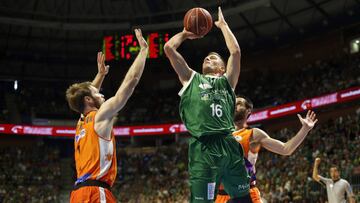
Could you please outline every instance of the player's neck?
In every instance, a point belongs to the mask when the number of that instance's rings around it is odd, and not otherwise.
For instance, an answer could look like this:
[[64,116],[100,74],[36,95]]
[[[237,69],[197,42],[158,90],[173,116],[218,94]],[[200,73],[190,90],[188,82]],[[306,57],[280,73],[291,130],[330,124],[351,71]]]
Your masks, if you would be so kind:
[[209,72],[211,73],[207,73],[204,75],[213,76],[220,77],[224,74],[220,73],[215,73]]
[[83,114],[84,115],[86,116],[89,112],[99,110],[95,107],[88,107],[84,109]]
[[336,178],[338,179],[332,179],[334,183],[335,182],[336,182],[340,180],[340,177]]
[[241,129],[249,127],[248,126],[245,121],[238,121],[240,122],[235,122],[235,126],[236,130],[240,130]]

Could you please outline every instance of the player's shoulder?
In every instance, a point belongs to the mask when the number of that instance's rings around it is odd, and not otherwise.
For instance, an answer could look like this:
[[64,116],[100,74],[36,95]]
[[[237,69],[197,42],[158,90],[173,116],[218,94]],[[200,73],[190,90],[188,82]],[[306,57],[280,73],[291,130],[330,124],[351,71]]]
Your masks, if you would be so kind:
[[263,130],[259,128],[252,128],[252,130],[253,136],[258,137],[264,137],[264,136],[268,137],[268,134]]
[[342,178],[338,181],[341,181],[343,183],[348,184],[350,183],[346,180]]
[[331,178],[327,178],[320,175],[318,175],[320,179],[320,181],[321,181],[326,184],[330,184],[334,182],[333,181]]

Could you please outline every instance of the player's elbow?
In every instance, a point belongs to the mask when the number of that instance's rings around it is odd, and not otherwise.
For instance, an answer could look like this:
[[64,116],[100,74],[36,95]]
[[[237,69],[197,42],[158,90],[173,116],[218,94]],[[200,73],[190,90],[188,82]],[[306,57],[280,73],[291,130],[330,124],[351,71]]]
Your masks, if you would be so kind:
[[237,57],[241,57],[241,50],[239,46],[235,46],[231,51],[230,54],[233,56]]
[[285,153],[285,156],[290,156],[295,152],[291,150],[287,150]]
[[318,175],[313,175],[312,178],[313,180],[319,182],[320,178],[319,179]]
[[166,43],[165,43],[164,47],[164,51],[167,56],[168,56],[174,51],[174,47],[168,42]]
[[126,87],[127,85],[128,89],[132,89],[135,88],[135,87],[138,83],[140,79],[141,78],[136,75],[132,75],[127,79],[126,83],[127,83]]
[[282,155],[284,156],[288,156],[292,155],[292,152],[283,152]]
[[135,75],[128,75],[125,79],[119,90],[116,95],[116,98],[120,100],[127,96],[130,97],[130,96],[138,83],[140,79],[141,78]]
[[293,153],[289,152],[285,152],[284,151],[283,156],[289,156]]
[[171,49],[172,49],[170,44],[169,43],[165,43],[164,47],[164,51],[166,55]]
[[281,153],[281,155],[285,156],[289,156],[293,154],[294,150],[288,149],[290,148],[283,147],[280,153]]

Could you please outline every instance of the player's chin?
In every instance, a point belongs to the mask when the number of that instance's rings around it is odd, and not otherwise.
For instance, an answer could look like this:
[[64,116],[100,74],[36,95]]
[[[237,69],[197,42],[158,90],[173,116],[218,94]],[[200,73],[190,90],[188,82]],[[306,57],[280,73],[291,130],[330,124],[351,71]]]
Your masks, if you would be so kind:
[[211,66],[209,65],[211,64],[204,64],[203,69],[203,73],[206,74],[215,73],[215,69]]
[[99,106],[101,106],[105,101],[105,99],[103,99],[99,102]]

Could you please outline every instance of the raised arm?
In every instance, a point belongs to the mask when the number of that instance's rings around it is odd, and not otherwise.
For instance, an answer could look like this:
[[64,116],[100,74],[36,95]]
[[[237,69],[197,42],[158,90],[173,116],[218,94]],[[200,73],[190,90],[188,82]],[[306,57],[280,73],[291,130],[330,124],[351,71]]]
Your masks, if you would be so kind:
[[109,65],[105,65],[105,56],[102,52],[98,52],[97,55],[97,60],[98,72],[96,76],[92,82],[92,86],[96,87],[99,91],[100,89],[105,76],[108,74],[109,69]]
[[95,119],[96,123],[106,120],[111,120],[123,107],[132,94],[134,89],[138,83],[143,72],[145,64],[148,51],[148,45],[143,37],[140,29],[135,29],[135,33],[138,41],[141,48],[139,53],[131,66],[128,71],[122,83],[114,96],[110,98],[105,102],[101,106],[96,115]]
[[177,50],[177,49],[182,43],[184,41],[187,39],[193,39],[200,38],[200,36],[198,36],[192,33],[187,31],[184,29],[183,31],[177,34],[170,39],[164,46],[164,51],[166,55],[169,59],[172,66],[176,72],[178,76],[180,81],[183,85],[190,79],[192,72],[192,70],[188,65],[183,57]]
[[315,181],[320,182],[320,177],[318,173],[318,167],[320,163],[321,159],[320,161],[320,158],[316,158],[314,164],[313,170],[312,177]]
[[220,28],[222,32],[225,39],[226,45],[230,53],[230,56],[227,63],[226,71],[226,75],[230,84],[234,90],[236,87],[240,73],[241,52],[240,47],[238,43],[236,38],[230,29],[225,20],[220,7],[218,7],[218,21],[215,22],[215,25],[219,28]]
[[278,140],[272,138],[265,132],[257,128],[254,128],[253,135],[254,135],[254,139],[261,143],[262,146],[268,150],[275,153],[282,155],[291,155],[302,142],[305,138],[309,131],[313,128],[317,121],[315,112],[309,111],[308,111],[306,116],[307,117],[303,118],[298,114],[299,119],[302,125],[301,129],[299,130],[297,134],[288,141],[284,143]]

